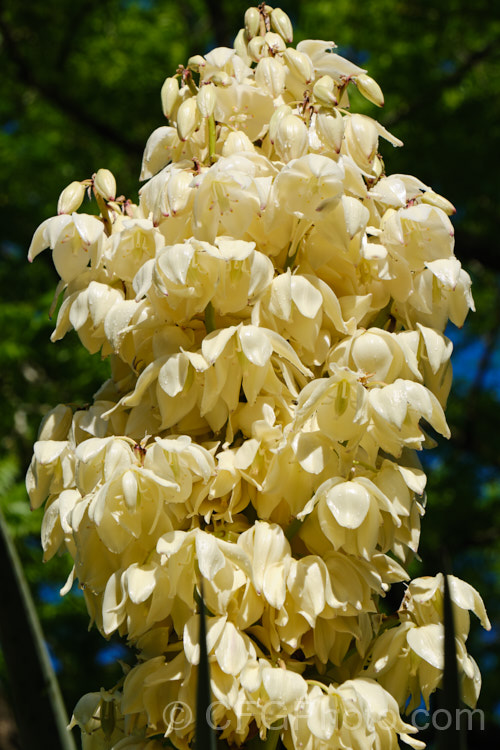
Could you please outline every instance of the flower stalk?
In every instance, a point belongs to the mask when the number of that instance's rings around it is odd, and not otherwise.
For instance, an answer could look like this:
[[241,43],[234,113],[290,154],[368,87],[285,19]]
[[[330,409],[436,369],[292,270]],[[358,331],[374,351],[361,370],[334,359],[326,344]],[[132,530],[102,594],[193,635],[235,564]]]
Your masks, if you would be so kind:
[[[417,454],[431,443],[421,424],[449,438],[444,410],[451,384],[451,343],[443,332],[449,320],[460,327],[473,304],[469,277],[455,257],[451,204],[413,175],[388,175],[379,151],[403,144],[376,120],[348,109],[352,85],[376,106],[384,103],[380,87],[364,70],[335,52],[334,42],[306,39],[293,48],[291,20],[281,9],[264,5],[248,9],[233,49],[219,48],[193,58],[162,86],[162,109],[169,122],[153,132],[145,146],[138,203],[115,197],[115,180],[103,169],[95,186],[101,217],[74,212],[47,219],[34,234],[29,260],[50,246],[64,295],[52,339],[59,340],[73,327],[87,349],[111,358],[112,374],[85,410],[59,404],[43,421],[26,482],[33,508],[46,502],[42,536],[46,560],[65,549],[75,562],[66,590],[79,581],[92,619],[105,637],[116,631],[134,648],[138,659],[116,687],[83,697],[73,713],[87,744],[117,750],[161,750],[158,735],[182,750],[202,742],[196,718],[196,685],[206,685],[209,664],[213,722],[219,746],[325,750],[405,744],[424,747],[402,714],[428,699],[443,680],[443,575],[410,581],[400,609],[385,618],[382,601],[393,583],[409,580],[408,565],[417,553],[426,479]],[[481,597],[466,582],[450,577],[450,596],[456,616],[456,649],[464,702],[475,705],[481,677],[466,649],[470,611],[490,627]],[[60,205],[79,201],[81,191],[73,182]],[[206,609],[206,638],[199,632],[201,588]]]

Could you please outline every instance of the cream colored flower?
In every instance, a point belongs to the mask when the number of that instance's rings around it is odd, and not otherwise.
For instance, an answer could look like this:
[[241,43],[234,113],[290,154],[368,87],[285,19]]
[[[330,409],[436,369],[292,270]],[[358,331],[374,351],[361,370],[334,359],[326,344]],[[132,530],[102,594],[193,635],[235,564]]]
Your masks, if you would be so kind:
[[[115,177],[101,168],[90,179],[71,183],[61,194],[56,215],[37,228],[29,252],[30,261],[49,246],[60,278],[53,307],[62,293],[53,341],[73,328],[88,351],[111,359],[111,373],[89,406],[75,411],[61,404],[44,419],[26,480],[33,508],[46,503],[42,526],[44,560],[66,550],[75,564],[61,594],[79,582],[91,620],[106,637],[115,631],[136,648],[138,659],[117,689],[84,696],[74,711],[86,749],[157,750],[160,735],[180,750],[192,748],[195,726],[201,589],[206,603],[213,714],[219,738],[238,748],[254,738],[281,738],[288,750],[398,747],[398,739],[421,748],[399,711],[429,697],[441,682],[443,667],[443,576],[410,582],[394,627],[380,613],[380,601],[394,583],[409,579],[405,566],[417,554],[426,479],[415,452],[431,445],[425,426],[449,437],[444,410],[451,381],[451,344],[443,332],[449,320],[460,326],[473,305],[469,278],[453,254],[452,204],[414,176],[386,174],[379,150],[381,139],[399,147],[402,142],[373,119],[349,110],[349,86],[377,105],[384,103],[380,87],[365,71],[336,53],[333,42],[306,39],[293,49],[291,21],[282,10],[263,4],[248,10],[233,47],[193,56],[161,88],[161,105],[169,124],[154,130],[145,147],[139,205],[116,195]],[[473,706],[480,688],[480,672],[465,648],[471,610],[489,627],[482,600],[470,585],[449,577],[456,622],[456,645],[464,699]],[[102,214],[76,214],[88,185]]]

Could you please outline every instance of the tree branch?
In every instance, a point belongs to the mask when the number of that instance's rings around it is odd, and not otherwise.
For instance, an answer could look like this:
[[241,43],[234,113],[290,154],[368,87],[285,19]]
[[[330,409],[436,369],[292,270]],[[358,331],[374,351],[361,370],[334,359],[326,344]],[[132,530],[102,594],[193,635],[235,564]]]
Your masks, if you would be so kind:
[[[493,53],[497,52],[500,43],[500,39],[496,38],[489,42],[486,46],[481,49],[473,51],[465,58],[460,66],[452,73],[442,79],[437,85],[440,90],[448,89],[460,83],[469,72],[485,59]],[[384,120],[384,125],[389,128],[393,127],[402,121],[412,116],[417,110],[426,105],[429,99],[429,91],[427,90],[424,94],[400,109],[389,115]]]
[[35,72],[21,53],[8,25],[4,18],[0,16],[0,31],[3,37],[4,48],[8,57],[16,69],[20,81],[26,86],[32,88],[51,104],[79,125],[89,128],[102,138],[109,141],[128,154],[142,156],[143,150],[143,145],[129,139],[123,132],[115,129],[106,122],[94,117],[94,115],[81,106],[79,102],[65,94],[61,86],[39,80]]

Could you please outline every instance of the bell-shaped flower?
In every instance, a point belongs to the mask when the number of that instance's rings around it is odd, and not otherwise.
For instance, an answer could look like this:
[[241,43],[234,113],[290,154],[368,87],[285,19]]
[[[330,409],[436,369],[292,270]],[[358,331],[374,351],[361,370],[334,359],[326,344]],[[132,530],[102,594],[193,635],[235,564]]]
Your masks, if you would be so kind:
[[415,353],[403,336],[391,333],[375,327],[371,327],[365,331],[358,329],[353,337],[344,339],[331,350],[327,361],[341,367],[346,367],[364,374],[368,382],[390,383],[399,378],[406,378],[421,381],[422,376],[418,368],[418,362]]
[[395,309],[395,313],[411,326],[415,326],[419,323],[443,332],[449,319],[458,327],[462,327],[469,310],[475,309],[471,291],[471,278],[462,268],[458,260],[454,257],[425,263],[426,267],[423,271],[414,274],[413,281],[413,287],[406,300],[398,300]]
[[319,213],[336,202],[340,197],[343,191],[344,172],[342,165],[324,156],[313,154],[308,154],[297,159],[290,161],[280,172],[274,181],[267,213],[267,221],[272,221],[275,212],[283,210],[301,219],[305,218],[312,222],[318,221],[320,217]]
[[228,235],[235,237],[243,237],[254,215],[260,212],[261,206],[260,196],[254,178],[261,176],[271,176],[274,172],[273,166],[262,157],[246,153],[242,155],[237,154],[219,159],[209,170],[194,178],[193,185],[197,187],[193,213],[193,228],[195,236],[199,239],[213,243],[221,223]]
[[450,221],[444,212],[432,206],[421,204],[401,209],[397,211],[388,210],[382,219],[380,240],[389,251],[402,256],[408,264],[412,271],[422,271],[426,263],[441,259],[447,260],[453,257],[454,231]]
[[236,626],[246,628],[258,620],[261,615],[263,606],[252,583],[252,574],[251,561],[246,551],[239,545],[216,537],[212,534],[197,529],[189,532],[177,531],[168,533],[159,539],[156,548],[161,557],[160,562],[171,584],[171,601],[157,607],[158,621],[172,613],[175,630],[180,636],[194,606],[194,592],[197,578],[196,573],[197,568],[203,577],[207,605],[215,614],[230,618]]
[[164,242],[161,234],[153,225],[151,221],[144,219],[124,219],[121,231],[113,234],[104,253],[105,262],[108,270],[124,281],[131,282],[138,271],[146,261],[155,256],[157,250],[163,246]]
[[215,120],[228,126],[231,130],[236,129],[244,132],[253,143],[264,135],[274,108],[274,97],[269,91],[257,86],[250,81],[239,82],[233,82],[226,87],[219,87],[217,91],[217,102],[214,113]]
[[[430,694],[441,684],[444,667],[444,629],[442,623],[434,623],[418,626],[408,620],[400,625],[385,631],[376,639],[366,675],[377,680],[395,698],[401,709],[406,705],[406,710],[410,711],[418,706],[422,698],[428,707]],[[462,684],[462,695],[472,707],[476,704],[481,682],[476,664],[467,653],[462,638],[456,638],[457,656],[457,664]]]
[[398,705],[389,692],[385,690],[373,680],[364,678],[356,678],[337,685],[321,688],[317,685],[310,685],[303,709],[289,718],[289,728],[284,738],[287,749],[292,750],[299,747],[306,747],[312,750],[340,750],[345,747],[374,748],[382,746],[396,750],[399,746],[398,737],[410,746],[420,750],[425,747],[424,743],[410,736],[418,730],[411,725],[404,723],[400,717]]
[[340,478],[329,479],[319,487],[312,500],[317,505],[312,515],[308,516],[301,530],[301,536],[304,540],[313,538],[317,524],[334,549],[342,549],[351,554],[370,560],[379,542],[379,534],[385,518],[396,526],[400,526],[401,522],[389,499],[375,484],[365,477],[358,477],[350,481],[344,481]]
[[74,448],[68,440],[44,440],[35,442],[34,449],[34,454],[29,467],[26,479],[26,486],[30,499],[31,507],[35,509],[41,506],[48,496],[57,494],[65,489],[69,489],[75,486],[74,473],[75,469],[74,458]]
[[73,292],[74,284],[70,285],[66,291],[58,316],[56,328],[52,336],[53,341],[60,339],[71,327],[76,330],[81,341],[85,347],[90,353],[94,353],[102,349],[102,357],[107,356],[114,350],[108,342],[105,327],[105,321],[109,312],[119,303],[123,302],[124,296],[123,290],[95,280],[89,282],[83,283],[83,288]]
[[[302,377],[311,375],[311,371],[302,364],[292,348],[282,337],[272,331],[254,326],[241,324],[210,333],[202,342],[202,354],[209,367],[203,374],[203,389],[200,410],[215,431],[219,430],[230,415],[236,408],[239,402],[241,386],[248,402],[252,404],[261,391],[279,398],[286,397],[286,393],[297,393],[297,383],[303,382]],[[281,371],[284,382],[279,379],[273,367],[274,362]]]
[[434,394],[422,385],[408,380],[397,379],[394,383],[383,387],[370,389],[368,395],[370,418],[370,428],[367,440],[368,449],[370,442],[397,457],[404,447],[420,450],[426,437],[420,426],[420,420],[425,419],[434,429],[448,439],[450,434],[442,408]]
[[304,387],[299,395],[294,429],[304,428],[309,431],[319,430],[332,440],[340,443],[351,442],[358,442],[366,431],[368,419],[367,406],[367,394],[365,389],[361,384],[355,374],[346,368],[340,368],[336,367],[331,377],[314,380]]
[[[234,677],[238,676],[248,662],[255,660],[257,654],[252,640],[245,634],[238,630],[232,622],[228,621],[226,617],[208,617],[207,622],[207,649],[209,656],[213,654],[217,663],[223,672]],[[184,651],[189,662],[194,665],[198,665],[200,656],[200,648],[198,635],[199,627],[199,615],[194,615],[186,624],[183,635],[184,643]]]
[[144,152],[140,177],[141,180],[145,180],[154,176],[170,162],[179,160],[183,151],[183,145],[180,140],[176,128],[169,126],[162,126],[154,131],[149,137]]
[[337,338],[347,330],[343,319],[339,302],[329,286],[315,276],[302,274],[291,274],[289,270],[275,278],[258,300],[252,312],[252,320],[254,324],[274,329],[297,348],[301,360],[308,364],[321,365],[324,361],[331,338]]
[[255,251],[255,244],[221,237],[215,239],[215,245],[192,239],[183,243],[162,248],[155,259],[144,264],[134,280],[134,287],[139,298],[146,293],[157,311],[168,319],[179,323],[188,321],[197,314],[202,313],[210,302],[215,310],[222,315],[243,310],[270,282],[273,274],[272,262],[264,255]]
[[34,235],[28,253],[28,258],[31,262],[38,254],[48,247],[52,249],[52,254],[54,265],[61,279],[66,283],[76,278],[88,265],[95,247],[102,239],[104,231],[104,226],[101,220],[93,216],[74,213],[70,215],[63,214],[46,220],[39,226]]
[[[414,579],[410,584],[406,592],[400,608],[400,618],[404,620],[410,619],[420,626],[425,624],[442,622],[443,614],[444,578],[442,572],[433,577],[428,576]],[[481,596],[471,585],[455,576],[448,575],[448,581],[450,597],[453,604],[455,633],[465,641],[468,637],[470,622],[469,611],[473,612],[480,620],[483,627],[489,631],[491,627]]]
[[257,592],[263,595],[269,604],[278,609],[282,606],[286,593],[286,580],[291,562],[290,547],[281,528],[275,524],[270,524],[258,521],[252,528],[240,535],[238,539],[238,546],[245,551],[252,563],[252,580]]
[[195,724],[196,710],[195,678],[192,669],[183,653],[174,651],[167,662],[165,655],[155,657],[137,665],[127,673],[123,686],[123,695],[121,703],[122,712],[134,726],[136,731],[145,731],[147,727],[152,727],[159,733],[168,737],[174,735],[176,742],[182,742],[186,745],[188,737],[192,736]]

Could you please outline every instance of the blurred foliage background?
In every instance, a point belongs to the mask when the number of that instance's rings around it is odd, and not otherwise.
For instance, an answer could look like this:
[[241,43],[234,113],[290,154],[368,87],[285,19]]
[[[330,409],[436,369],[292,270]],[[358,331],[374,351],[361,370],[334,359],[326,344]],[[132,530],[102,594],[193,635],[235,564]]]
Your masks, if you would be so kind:
[[[31,268],[25,259],[32,233],[45,218],[54,214],[59,193],[72,180],[89,178],[100,166],[110,168],[117,177],[118,191],[136,201],[141,154],[149,133],[163,123],[159,95],[162,83],[189,55],[231,43],[241,24],[248,0],[18,0],[0,0],[0,310],[0,502],[24,563],[69,713],[82,693],[113,684],[120,670],[116,659],[122,654],[119,642],[107,644],[95,630],[88,632],[83,600],[76,590],[60,601],[58,592],[68,574],[68,561],[62,558],[42,566],[39,540],[40,512],[30,513],[24,487],[24,476],[42,415],[57,402],[87,402],[108,372],[98,355],[91,358],[71,335],[55,346],[49,343],[52,324],[47,315],[57,280],[47,252]],[[429,474],[427,514],[422,525],[421,561],[414,562],[412,575],[436,574],[442,567],[443,548],[450,554],[453,572],[476,586],[485,599],[494,629],[485,635],[474,622],[469,646],[483,673],[483,690],[479,706],[485,713],[485,730],[470,734],[468,747],[485,747],[500,734],[500,703],[496,678],[500,654],[500,455],[497,433],[500,423],[500,254],[498,250],[498,192],[496,171],[500,161],[500,5],[480,0],[435,0],[432,4],[396,0],[282,0],[281,6],[292,18],[298,39],[315,37],[336,41],[341,53],[368,69],[387,95],[383,112],[356,98],[352,106],[376,117],[406,143],[404,149],[383,149],[388,173],[413,173],[456,204],[456,253],[473,278],[477,311],[460,331],[447,331],[455,345],[455,382],[447,413],[453,437],[425,458]],[[8,683],[0,662],[0,691],[8,696]],[[396,607],[401,591],[392,594]]]

